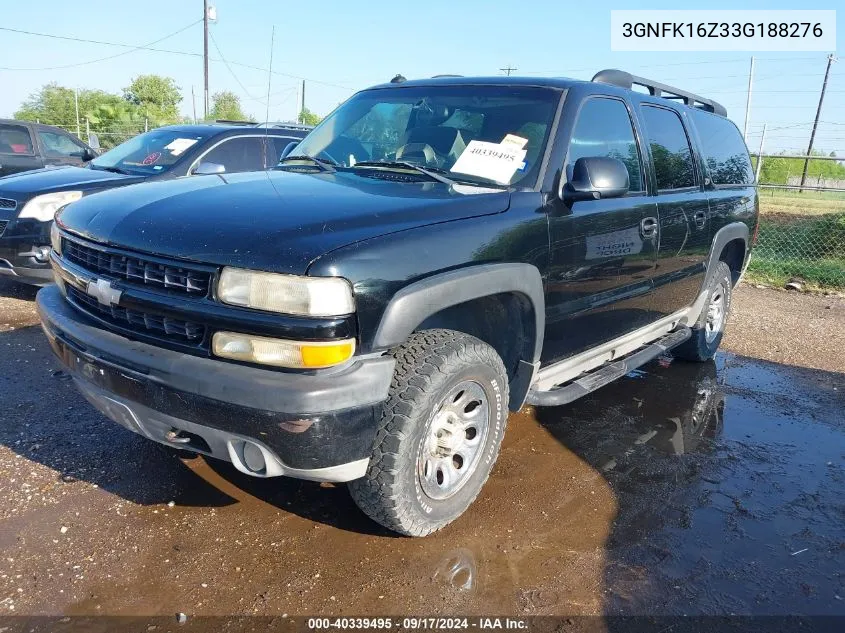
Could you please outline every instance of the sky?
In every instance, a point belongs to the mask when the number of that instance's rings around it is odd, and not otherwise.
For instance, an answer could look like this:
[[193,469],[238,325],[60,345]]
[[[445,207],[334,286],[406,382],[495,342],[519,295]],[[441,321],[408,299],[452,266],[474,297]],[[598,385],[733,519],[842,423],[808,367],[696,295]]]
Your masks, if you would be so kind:
[[[387,81],[399,72],[410,79],[448,73],[468,75],[499,75],[506,66],[517,68],[513,75],[588,78],[602,68],[618,68],[715,99],[727,107],[728,114],[743,130],[750,59],[754,54],[756,63],[748,142],[752,151],[758,150],[763,123],[768,124],[765,151],[806,151],[828,55],[820,52],[663,53],[610,51],[610,9],[678,9],[677,2],[564,3],[549,0],[491,1],[471,0],[430,0],[420,3],[373,0],[364,3],[332,0],[311,4],[264,0],[209,0],[217,9],[217,20],[210,28],[210,93],[228,89],[239,95],[246,112],[262,120],[267,114],[268,72],[272,27],[275,31],[269,111],[269,120],[289,120],[297,116],[300,80],[306,79],[306,107],[323,116],[359,89]],[[0,117],[11,116],[24,100],[46,83],[119,92],[137,75],[151,73],[173,77],[182,90],[181,112],[192,115],[191,88],[195,90],[197,113],[202,116],[202,0],[147,0],[143,3],[94,0],[78,3],[56,0],[29,2],[2,0],[2,27],[136,46],[148,45],[177,52],[157,52],[0,31]],[[814,147],[845,156],[845,57],[833,65]],[[837,9],[837,47],[841,50],[845,27],[845,7],[836,2],[810,4],[779,0],[762,2],[708,2],[708,9]],[[154,44],[150,43],[177,31],[181,32]]]

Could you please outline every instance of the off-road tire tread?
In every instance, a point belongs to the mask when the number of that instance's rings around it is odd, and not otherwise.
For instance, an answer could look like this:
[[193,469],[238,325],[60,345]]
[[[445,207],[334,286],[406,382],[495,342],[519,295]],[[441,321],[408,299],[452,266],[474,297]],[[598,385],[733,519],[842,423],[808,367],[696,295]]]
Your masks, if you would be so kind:
[[[396,362],[388,398],[384,404],[368,469],[365,476],[349,483],[350,494],[361,510],[376,522],[394,531],[411,536],[425,536],[444,526],[422,518],[410,510],[414,501],[406,498],[397,479],[398,464],[407,459],[415,460],[416,456],[398,452],[400,441],[414,432],[413,414],[431,405],[429,401],[433,395],[432,376],[438,373],[448,376],[448,366],[455,359],[492,366],[502,379],[501,389],[503,402],[508,403],[507,373],[501,359],[492,347],[471,335],[446,329],[431,329],[414,333],[407,341],[390,351]],[[474,501],[489,476],[488,472],[467,505]],[[500,435],[504,435],[507,418],[506,407]],[[493,464],[499,452],[500,441],[493,455]]]

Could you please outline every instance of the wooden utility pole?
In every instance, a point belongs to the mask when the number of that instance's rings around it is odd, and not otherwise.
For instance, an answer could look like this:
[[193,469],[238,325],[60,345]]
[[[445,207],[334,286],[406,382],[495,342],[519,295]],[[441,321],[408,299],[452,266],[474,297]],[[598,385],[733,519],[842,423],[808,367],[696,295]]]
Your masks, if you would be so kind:
[[302,123],[304,122],[305,102],[305,81],[303,78],[302,82],[301,93],[301,105],[299,118],[299,122]]
[[[834,55],[830,53],[828,60],[818,105],[812,129],[807,152],[807,157],[804,162],[804,165],[800,184],[802,188],[804,186],[808,171],[809,158],[812,152],[815,137],[822,107],[830,72],[831,66],[836,59]],[[799,188],[799,193],[802,191]]]
[[499,69],[500,71],[505,72],[507,76],[510,76],[512,72],[518,70],[518,68],[512,67],[509,65],[507,66]]
[[204,44],[204,52],[203,56],[204,70],[204,118],[208,119],[209,99],[209,77],[208,54],[208,41],[209,37],[208,28],[208,0],[203,0],[204,7],[203,12]]

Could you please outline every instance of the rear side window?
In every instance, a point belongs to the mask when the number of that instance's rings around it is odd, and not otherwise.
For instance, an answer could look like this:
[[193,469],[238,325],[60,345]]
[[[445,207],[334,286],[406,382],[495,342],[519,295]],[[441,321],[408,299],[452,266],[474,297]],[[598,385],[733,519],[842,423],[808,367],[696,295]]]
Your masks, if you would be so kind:
[[696,186],[694,162],[689,142],[680,117],[676,112],[664,108],[643,106],[642,111],[654,165],[658,191],[665,191]]
[[753,183],[753,173],[750,159],[747,148],[737,127],[729,119],[701,111],[695,111],[693,117],[694,122],[699,134],[703,156],[708,166],[709,174],[714,185],[745,185]]
[[631,192],[644,191],[640,157],[628,111],[623,102],[616,99],[600,98],[590,98],[582,105],[572,136],[567,157],[566,170],[567,178],[571,180],[573,167],[578,158],[591,157],[606,157],[618,159],[624,163],[628,169],[630,184],[629,188]]
[[33,154],[33,146],[29,131],[26,127],[17,125],[4,124],[0,124],[0,153],[9,154]]

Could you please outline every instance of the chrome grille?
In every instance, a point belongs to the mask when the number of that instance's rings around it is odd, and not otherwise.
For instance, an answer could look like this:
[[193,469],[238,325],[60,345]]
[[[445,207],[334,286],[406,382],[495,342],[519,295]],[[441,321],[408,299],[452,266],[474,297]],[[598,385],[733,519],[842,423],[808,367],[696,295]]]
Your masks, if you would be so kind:
[[198,345],[203,343],[206,332],[206,326],[198,323],[166,317],[160,315],[129,309],[115,305],[107,306],[103,305],[96,299],[68,284],[67,289],[68,297],[78,308],[110,323],[120,328],[153,337],[181,343],[188,343]]
[[0,209],[15,209],[17,206],[17,201],[12,199],[0,198]]
[[211,280],[211,273],[175,264],[164,264],[140,257],[95,248],[65,237],[62,243],[62,256],[68,260],[93,273],[107,275],[125,280],[131,283],[154,287],[195,296],[207,296]]

